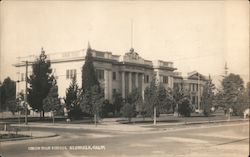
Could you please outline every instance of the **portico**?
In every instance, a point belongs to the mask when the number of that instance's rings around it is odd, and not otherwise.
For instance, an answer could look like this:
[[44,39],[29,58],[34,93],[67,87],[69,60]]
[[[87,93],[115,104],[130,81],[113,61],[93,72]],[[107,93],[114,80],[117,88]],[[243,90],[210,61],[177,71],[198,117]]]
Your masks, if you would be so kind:
[[[142,72],[136,72],[122,71],[121,74],[121,85],[122,97],[124,98],[135,89],[137,88],[140,91],[138,92],[142,92],[145,89],[143,88],[144,86],[144,73]],[[144,93],[140,93],[142,94]]]

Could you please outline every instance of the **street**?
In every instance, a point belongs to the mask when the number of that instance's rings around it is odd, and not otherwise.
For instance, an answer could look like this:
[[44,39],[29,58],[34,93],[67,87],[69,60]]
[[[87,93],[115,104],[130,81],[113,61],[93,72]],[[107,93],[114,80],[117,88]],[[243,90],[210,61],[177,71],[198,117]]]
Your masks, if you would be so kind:
[[[164,127],[160,127],[160,129],[142,130],[144,131],[137,130],[133,132],[91,129],[63,128],[32,128],[33,130],[46,131],[57,133],[60,136],[49,138],[41,138],[29,140],[1,142],[1,153],[3,157],[13,157],[22,155],[27,157],[50,156],[70,156],[94,157],[97,156],[109,156],[113,157],[120,156],[125,157],[129,156],[142,157],[182,157],[186,156],[191,157],[208,157],[212,156],[221,157],[245,157],[248,155],[249,145],[249,122],[238,122],[236,123],[227,123],[218,125],[217,124],[183,127],[172,129],[164,129]],[[119,124],[124,126],[126,124]]]

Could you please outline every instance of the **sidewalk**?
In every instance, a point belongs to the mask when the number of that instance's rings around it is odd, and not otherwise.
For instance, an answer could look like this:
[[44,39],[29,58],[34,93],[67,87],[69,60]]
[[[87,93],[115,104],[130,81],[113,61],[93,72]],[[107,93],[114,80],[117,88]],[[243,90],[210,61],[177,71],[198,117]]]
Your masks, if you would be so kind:
[[[95,124],[69,124],[71,123],[66,124],[54,123],[56,124],[48,123],[30,123],[29,122],[28,127],[33,128],[31,127],[40,128],[50,128],[69,129],[82,129],[91,130],[110,131],[128,132],[141,131],[147,131],[152,129],[148,128],[140,127],[143,125],[137,124],[121,124],[118,122],[103,122],[96,125],[98,126],[93,125]],[[25,125],[19,125],[13,124],[10,126],[21,126],[25,127]]]
[[[0,139],[0,142],[7,141],[25,140],[29,139],[44,138],[59,136],[56,134],[51,132],[35,131],[21,131],[17,133],[20,135],[25,135],[29,137],[20,137],[14,138],[4,139]],[[8,134],[9,132],[9,131],[0,131],[0,134]],[[15,134],[14,132],[10,132],[11,133]]]
[[104,120],[96,126],[93,124],[84,124],[56,123],[55,124],[49,123],[38,123],[30,122],[27,126],[23,125],[13,124],[10,126],[22,126],[26,127],[45,128],[50,128],[69,129],[79,129],[94,130],[107,131],[111,131],[128,132],[126,133],[132,132],[151,131],[155,130],[158,127],[166,127],[191,125],[202,124],[224,123],[229,122],[246,122],[249,120],[247,119],[231,119],[230,121],[226,120],[219,120],[199,121],[195,121],[189,122],[191,121],[184,122],[166,123],[160,122],[155,125],[152,124],[154,123],[148,123],[146,124],[142,123],[138,123],[122,124],[118,122],[115,121],[115,119],[109,120]]

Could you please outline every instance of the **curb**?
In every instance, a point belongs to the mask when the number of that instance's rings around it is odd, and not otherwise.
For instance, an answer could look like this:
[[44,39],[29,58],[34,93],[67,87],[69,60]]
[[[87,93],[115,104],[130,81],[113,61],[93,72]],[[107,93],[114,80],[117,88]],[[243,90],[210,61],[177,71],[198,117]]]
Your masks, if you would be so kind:
[[231,122],[244,121],[242,122],[247,121],[249,120],[247,119],[236,119],[232,120],[223,120],[209,121],[203,121],[199,122],[201,121],[192,122],[188,122],[184,123],[186,122],[183,123],[187,125],[194,124],[201,124],[214,123],[227,122]]
[[34,136],[28,137],[23,137],[15,138],[5,139],[1,139],[0,142],[12,141],[25,140],[35,139],[44,138],[54,137],[59,136],[58,134],[54,134],[52,135],[46,136],[42,136],[38,137],[40,136],[36,137],[32,137]]
[[[165,127],[170,126],[168,127],[177,126],[186,126],[206,124],[226,123],[235,122],[246,122],[249,120],[247,119],[233,119],[229,121],[228,120],[224,120],[208,121],[199,121],[187,122],[173,123],[169,124],[157,123],[156,125],[150,124],[139,124],[134,126],[136,126],[149,129],[155,129],[159,127]],[[104,131],[127,132],[138,132],[133,130],[129,130],[131,131],[125,130],[127,131],[121,130],[112,129],[102,128],[96,128],[92,127],[90,128],[86,127],[86,128],[82,126],[73,126],[67,125],[67,127],[63,126],[41,126],[37,125],[33,126],[32,125],[28,127],[35,128],[50,128],[71,129],[78,129],[93,130]],[[119,124],[122,125],[124,124]]]
[[239,122],[249,122],[249,119],[236,119],[232,120],[229,120],[231,121],[225,120],[209,121],[200,121],[192,122],[188,122],[184,123],[186,122],[171,124],[160,124],[152,125],[154,124],[148,125],[144,125],[144,127],[153,127],[155,128],[163,126],[177,126],[194,125],[205,124],[209,124],[224,123]]

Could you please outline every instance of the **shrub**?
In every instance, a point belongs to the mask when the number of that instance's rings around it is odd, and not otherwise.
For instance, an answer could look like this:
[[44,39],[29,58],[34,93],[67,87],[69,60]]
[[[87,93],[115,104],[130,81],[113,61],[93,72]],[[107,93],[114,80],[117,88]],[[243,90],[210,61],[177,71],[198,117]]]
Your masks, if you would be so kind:
[[128,118],[129,122],[131,122],[131,118],[135,116],[136,114],[135,108],[134,105],[130,104],[131,103],[126,103],[121,109],[122,115],[127,118]]
[[183,116],[188,117],[190,117],[192,109],[191,111],[191,109],[189,101],[186,99],[180,104],[179,104],[178,108],[178,112]]

